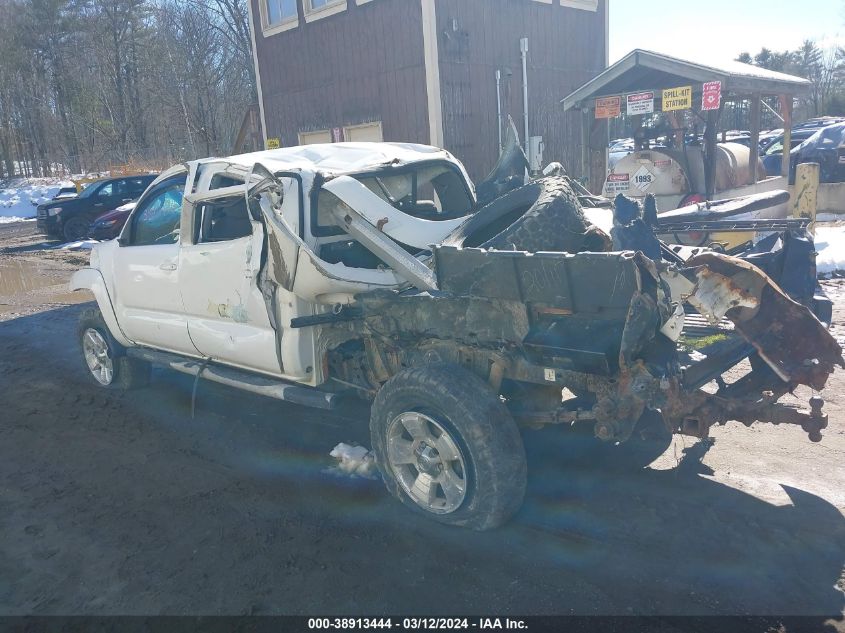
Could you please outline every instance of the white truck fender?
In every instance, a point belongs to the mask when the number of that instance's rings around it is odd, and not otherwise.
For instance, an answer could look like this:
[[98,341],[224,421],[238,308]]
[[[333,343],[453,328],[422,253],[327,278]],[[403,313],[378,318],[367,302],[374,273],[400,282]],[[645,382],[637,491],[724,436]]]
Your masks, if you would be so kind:
[[117,342],[126,347],[134,346],[133,342],[126,337],[119,326],[113,306],[105,284],[104,278],[99,270],[92,268],[82,268],[73,274],[69,283],[69,290],[74,291],[86,289],[93,292],[104,320],[111,334]]

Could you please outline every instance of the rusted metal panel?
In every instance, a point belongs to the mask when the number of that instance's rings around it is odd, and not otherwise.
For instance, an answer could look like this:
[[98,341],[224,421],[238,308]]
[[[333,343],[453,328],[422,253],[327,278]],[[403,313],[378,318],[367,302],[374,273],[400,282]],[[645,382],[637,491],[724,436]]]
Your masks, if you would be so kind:
[[520,251],[488,251],[480,249],[442,246],[434,249],[438,283],[442,290],[460,295],[482,296],[499,299],[542,303],[576,312],[589,313],[613,311],[622,315],[626,313],[632,297],[639,288],[639,267],[632,253],[582,253],[575,255],[560,253],[528,253]]
[[712,319],[723,315],[735,324],[736,328],[754,347],[760,356],[784,382],[808,385],[818,390],[822,389],[835,366],[845,367],[840,346],[826,328],[808,308],[790,299],[767,275],[750,263],[718,253],[704,253],[687,260],[688,267],[702,267],[693,273],[698,280],[698,287],[692,298],[697,299],[699,311]]

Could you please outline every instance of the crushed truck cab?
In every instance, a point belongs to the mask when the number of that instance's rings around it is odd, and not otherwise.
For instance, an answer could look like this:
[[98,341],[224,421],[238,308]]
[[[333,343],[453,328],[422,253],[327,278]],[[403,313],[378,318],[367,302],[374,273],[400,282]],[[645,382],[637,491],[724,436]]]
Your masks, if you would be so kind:
[[[656,215],[630,201],[597,201],[565,176],[550,176],[521,186],[522,154],[509,151],[488,180],[478,185],[480,200],[462,165],[444,150],[411,144],[342,143],[282,149],[178,165],[160,176],[141,197],[118,240],[95,246],[90,267],[76,274],[71,287],[94,289],[99,309],[83,313],[78,336],[91,377],[103,387],[146,385],[151,362],[267,396],[328,409],[353,394],[372,400],[371,427],[373,449],[388,490],[413,510],[442,522],[480,529],[498,526],[518,509],[525,489],[526,463],[519,428],[559,427],[550,433],[589,433],[600,444],[663,450],[673,432],[705,438],[713,424],[762,421],[800,425],[816,442],[827,422],[818,398],[805,410],[778,405],[778,398],[804,384],[820,391],[836,365],[842,365],[841,349],[827,331],[831,305],[816,284],[812,237],[798,224],[731,255],[711,249],[676,247],[660,242]],[[671,222],[688,221],[682,210],[671,215]]]

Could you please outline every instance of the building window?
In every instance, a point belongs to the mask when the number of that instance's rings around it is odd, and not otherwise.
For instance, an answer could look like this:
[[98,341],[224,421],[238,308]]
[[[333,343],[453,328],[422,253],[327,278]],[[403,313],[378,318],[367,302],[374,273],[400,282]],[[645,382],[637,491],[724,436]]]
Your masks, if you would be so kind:
[[580,9],[596,12],[597,10],[598,0],[560,0],[560,4],[563,6]]
[[347,6],[347,0],[304,0],[305,17],[308,22],[332,15],[340,12],[346,10]]
[[298,136],[299,145],[301,146],[315,144],[332,143],[332,137],[331,130],[318,130],[320,131],[300,132]]
[[352,142],[383,142],[383,137],[382,126],[381,122],[373,122],[364,124],[344,127],[344,140]]
[[297,19],[297,11],[296,0],[264,0],[266,4],[266,26],[271,27],[290,21]]
[[260,0],[259,5],[261,16],[262,32],[265,37],[276,33],[294,28],[298,26],[298,19],[297,4],[296,0]]

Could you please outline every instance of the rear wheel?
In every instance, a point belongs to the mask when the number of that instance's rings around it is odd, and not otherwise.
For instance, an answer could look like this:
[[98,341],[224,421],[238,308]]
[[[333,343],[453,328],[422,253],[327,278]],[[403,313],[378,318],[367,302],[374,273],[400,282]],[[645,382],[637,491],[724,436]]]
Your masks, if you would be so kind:
[[521,437],[514,421],[503,404],[484,381],[458,365],[436,364],[403,370],[386,383],[378,393],[372,408],[370,428],[377,461],[388,490],[403,503],[416,511],[440,522],[482,530],[494,528],[508,520],[521,506],[526,483],[526,459]]
[[141,360],[126,357],[124,348],[112,337],[98,308],[87,308],[80,316],[77,334],[88,375],[97,386],[110,389],[132,389],[149,385],[151,365]]

